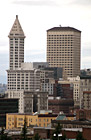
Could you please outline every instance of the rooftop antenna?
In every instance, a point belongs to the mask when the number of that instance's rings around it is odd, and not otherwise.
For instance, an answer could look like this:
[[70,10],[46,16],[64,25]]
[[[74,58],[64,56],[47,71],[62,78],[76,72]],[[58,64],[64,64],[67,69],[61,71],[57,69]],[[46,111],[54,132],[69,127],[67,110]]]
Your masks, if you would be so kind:
[[17,20],[18,19],[18,15],[16,15]]

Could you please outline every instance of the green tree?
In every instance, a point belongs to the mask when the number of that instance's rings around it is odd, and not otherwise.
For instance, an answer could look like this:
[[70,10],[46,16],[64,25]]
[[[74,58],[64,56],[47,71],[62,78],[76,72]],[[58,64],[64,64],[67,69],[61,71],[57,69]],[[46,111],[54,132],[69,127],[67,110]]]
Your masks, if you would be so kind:
[[76,140],[85,140],[87,139],[84,139],[82,133],[80,132],[79,131],[76,137]]
[[27,140],[27,129],[26,120],[25,118],[24,123],[22,130],[22,135],[21,133],[22,139],[20,140]]
[[41,139],[38,133],[36,133],[33,138],[33,140],[41,140]]

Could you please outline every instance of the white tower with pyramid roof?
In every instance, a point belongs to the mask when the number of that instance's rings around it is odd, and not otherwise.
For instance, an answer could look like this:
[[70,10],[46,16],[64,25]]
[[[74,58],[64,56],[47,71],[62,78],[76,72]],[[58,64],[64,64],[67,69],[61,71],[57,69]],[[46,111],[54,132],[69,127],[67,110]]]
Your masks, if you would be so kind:
[[16,15],[16,18],[14,23],[8,36],[9,38],[9,46],[10,44],[9,48],[10,46],[9,57],[9,66],[10,70],[16,70],[16,69],[21,67],[21,63],[24,63],[24,40],[25,36],[19,21],[18,19],[18,15]]
[[9,49],[10,47],[9,54],[9,70],[7,70],[7,89],[6,93],[8,98],[15,98],[19,99],[19,104],[18,109],[19,107],[19,113],[24,113],[24,91],[37,91],[35,90],[40,89],[40,70],[34,69],[31,67],[31,63],[24,63],[24,42],[25,36],[17,16],[16,17],[15,21],[8,36],[9,38]]
[[[38,96],[35,96],[38,98],[38,102],[39,102],[37,106],[39,112],[40,108],[40,106],[44,108],[47,109],[48,107],[48,92],[44,92],[41,94],[40,88],[41,90],[40,81],[41,81],[40,78],[41,77],[40,72],[41,72],[40,69],[36,68],[39,66],[37,65],[43,65],[38,63],[34,64],[38,66],[35,66],[31,63],[24,63],[24,42],[25,36],[21,26],[18,19],[18,17],[17,15],[14,23],[8,36],[9,38],[10,51],[9,52],[10,57],[9,60],[9,70],[7,70],[7,89],[6,93],[8,98],[13,98],[19,99],[18,105],[19,113],[23,113],[27,111],[27,108],[30,108],[30,113],[34,112],[33,111],[33,99],[30,97],[34,97],[35,98],[34,94],[37,94],[38,92]],[[25,98],[29,99],[29,102],[31,105],[28,104],[28,106],[26,107],[25,101],[26,102]],[[28,98],[27,97],[27,93],[29,94]],[[41,104],[43,101],[43,105],[41,106]],[[45,95],[42,95],[43,94]]]

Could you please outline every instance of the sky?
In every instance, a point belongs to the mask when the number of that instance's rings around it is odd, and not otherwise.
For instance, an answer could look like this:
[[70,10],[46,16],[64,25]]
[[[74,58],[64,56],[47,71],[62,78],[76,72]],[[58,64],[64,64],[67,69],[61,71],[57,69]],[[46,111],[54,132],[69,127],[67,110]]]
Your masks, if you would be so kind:
[[0,83],[6,83],[7,79],[7,73],[6,71],[9,67],[9,40],[8,35],[15,20],[17,14],[19,19],[19,20],[24,32],[26,37],[25,40],[25,62],[46,61],[46,43],[47,45],[46,36],[46,30],[47,30],[53,27],[58,27],[59,25],[64,26],[68,26],[73,27],[81,31],[81,69],[87,68],[91,68],[91,0],[0,0]]

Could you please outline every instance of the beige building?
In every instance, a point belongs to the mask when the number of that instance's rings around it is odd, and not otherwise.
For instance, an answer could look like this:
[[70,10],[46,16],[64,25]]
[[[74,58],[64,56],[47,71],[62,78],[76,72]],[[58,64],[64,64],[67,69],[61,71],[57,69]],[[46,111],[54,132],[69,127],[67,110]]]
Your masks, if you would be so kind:
[[84,91],[83,94],[83,108],[86,109],[90,109],[91,111],[91,91]]
[[62,67],[64,70],[64,77],[75,77],[80,75],[80,56],[81,40],[81,31],[78,30],[74,28],[70,27],[55,27],[53,28],[52,28],[48,30],[47,31],[47,62],[49,62],[49,66],[52,67]]
[[81,98],[81,108],[83,108],[83,91],[91,91],[91,76],[81,76],[80,79],[81,79],[80,82],[80,91],[81,93],[80,92]]
[[52,70],[41,70],[40,75],[41,79],[40,77],[41,81],[41,91],[45,91],[49,93],[49,95],[53,95],[53,84],[55,83],[54,76],[54,71]]

